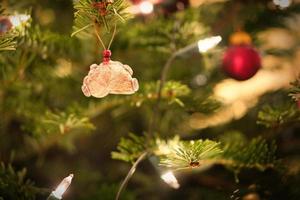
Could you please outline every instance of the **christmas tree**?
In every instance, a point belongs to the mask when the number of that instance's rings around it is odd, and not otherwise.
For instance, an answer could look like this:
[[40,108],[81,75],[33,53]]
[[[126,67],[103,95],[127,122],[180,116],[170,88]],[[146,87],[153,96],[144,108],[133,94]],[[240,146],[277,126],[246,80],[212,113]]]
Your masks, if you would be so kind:
[[175,199],[200,200],[205,199],[264,200],[300,199],[300,157],[299,153],[300,111],[300,1],[296,0],[146,0],[22,0],[2,0],[0,7],[0,200],[62,199],[91,200]]

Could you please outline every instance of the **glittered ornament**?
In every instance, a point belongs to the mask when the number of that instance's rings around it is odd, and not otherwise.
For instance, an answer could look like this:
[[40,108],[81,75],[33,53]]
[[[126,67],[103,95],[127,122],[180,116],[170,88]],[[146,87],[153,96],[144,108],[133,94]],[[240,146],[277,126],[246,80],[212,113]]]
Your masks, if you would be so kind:
[[117,61],[110,60],[111,53],[108,49],[103,52],[103,61],[100,65],[94,64],[90,66],[90,70],[88,74],[83,81],[82,90],[85,96],[90,97],[88,96],[93,96],[99,98],[105,97],[109,94],[133,94],[138,90],[139,86],[138,82],[136,78],[132,78],[133,72],[131,68],[127,65],[125,65]]
[[258,52],[252,47],[248,45],[242,45],[238,46],[232,46],[227,49],[224,55],[222,65],[223,69],[227,75],[237,80],[246,80],[254,76],[258,70],[261,66],[261,60]]
[[12,27],[12,24],[8,17],[0,17],[0,35],[5,33],[9,31]]

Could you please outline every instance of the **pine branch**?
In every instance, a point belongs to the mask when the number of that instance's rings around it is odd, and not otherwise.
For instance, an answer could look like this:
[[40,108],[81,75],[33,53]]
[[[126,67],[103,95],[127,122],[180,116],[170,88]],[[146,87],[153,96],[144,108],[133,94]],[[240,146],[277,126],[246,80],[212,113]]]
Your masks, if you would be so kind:
[[144,137],[140,137],[130,134],[128,139],[122,138],[118,146],[118,152],[113,152],[111,157],[128,162],[132,162],[138,158],[145,151],[160,158],[160,165],[176,170],[198,168],[209,165],[216,164],[221,164],[236,172],[243,168],[255,168],[260,170],[264,170],[268,168],[276,168],[278,162],[275,156],[276,146],[274,143],[268,144],[265,140],[260,137],[255,138],[248,142],[241,135],[231,134],[229,140],[229,136],[224,136],[221,140],[224,142],[218,142],[210,140],[199,140],[183,141],[176,137],[172,139],[164,140],[157,138],[154,140],[148,140]]
[[239,170],[241,168],[255,168],[260,170],[264,170],[268,168],[274,168],[278,162],[275,157],[276,147],[275,143],[268,144],[266,140],[259,137],[252,139],[249,143],[245,141],[245,139],[240,137],[239,139],[235,137],[235,140],[225,143],[223,149],[224,149],[223,158],[224,160],[219,163],[232,168],[235,170]]
[[[148,105],[156,101],[158,97],[157,92],[157,87],[160,82],[149,82],[140,85],[139,92],[133,95],[120,98],[121,97],[109,96],[104,99],[96,105],[92,107],[87,111],[87,115],[93,118],[97,116],[107,110],[113,108],[117,106],[128,105],[128,104],[135,107],[140,107],[144,105]],[[167,81],[163,89],[161,97],[162,101],[169,105],[177,105],[181,107],[185,107],[185,103],[181,100],[184,98],[186,99],[191,96],[190,90],[188,86],[177,81]],[[201,104],[201,100],[197,103]]]
[[[12,51],[16,49],[16,42],[15,40],[17,35],[16,32],[10,31],[12,30],[7,30],[7,32],[1,33],[0,34],[0,51]],[[0,17],[5,16],[5,10],[0,3]]]
[[128,29],[128,26],[124,27],[123,35],[120,35],[120,42],[124,41],[134,48],[144,48],[159,52],[167,53],[168,55],[179,49],[184,47],[197,41],[202,37],[208,32],[208,28],[204,24],[200,22],[201,18],[197,9],[189,9],[184,12],[177,13],[172,16],[172,20],[168,19],[164,17],[157,17],[152,19],[148,19],[148,23],[152,26],[145,26],[143,22],[136,22],[133,24],[129,24],[130,28],[130,32],[125,30]]
[[145,137],[143,137],[137,136],[132,133],[131,132],[128,136],[128,138],[121,138],[121,139],[117,147],[117,151],[111,153],[112,158],[115,159],[122,160],[126,162],[133,162],[142,155],[146,148],[146,142]]
[[219,143],[214,141],[208,140],[193,140],[189,141],[180,141],[177,145],[173,145],[169,147],[171,152],[165,155],[161,156],[160,164],[164,166],[177,169],[202,166],[204,164],[212,161],[217,159],[222,154],[222,150]]
[[0,33],[0,51],[11,51],[16,50],[16,35],[11,33],[6,33],[2,35]]
[[45,129],[43,132],[45,133],[58,132],[61,134],[65,134],[69,132],[73,129],[85,129],[85,130],[94,128],[94,125],[90,123],[88,118],[86,117],[79,117],[74,114],[69,114],[64,112],[56,113],[51,112],[47,111],[45,115],[41,120],[41,121],[44,125]]
[[277,162],[275,157],[276,145],[273,143],[269,144],[262,138],[258,137],[253,139],[248,143],[243,143],[243,141],[233,141],[226,144],[221,144],[214,141],[207,140],[187,141],[182,141],[177,145],[173,145],[169,147],[171,151],[165,155],[161,156],[161,165],[172,168],[175,170],[186,169],[190,168],[201,167],[208,164],[220,164],[232,169],[236,172],[242,168],[255,168],[260,170],[264,170],[267,168],[274,168]]
[[100,1],[96,0],[80,0],[75,2],[74,3],[74,8],[76,11],[74,15],[75,19],[74,23],[72,36],[79,34],[84,37],[90,36],[92,26],[93,27],[100,28],[105,27],[106,31],[110,31],[112,26],[113,26],[119,22],[123,22],[129,18],[129,14],[125,10],[127,6],[124,0],[113,0],[115,1],[103,0]]
[[0,165],[0,199],[4,199],[25,200],[35,200],[37,195],[37,194],[42,192],[39,188],[35,187],[33,182],[28,179],[25,178],[26,174],[26,169],[23,169],[19,171],[15,171],[15,169],[10,164],[6,165],[2,162]]
[[139,95],[140,99],[136,104],[141,105],[143,101],[148,100],[146,99],[152,100],[156,100],[159,98],[166,101],[170,104],[176,103],[181,106],[184,106],[183,102],[179,99],[182,97],[187,96],[189,95],[191,91],[188,86],[177,81],[170,81],[166,82],[161,90],[160,98],[157,93],[157,88],[159,84],[159,82],[153,83],[155,82],[149,83],[147,83],[143,89],[142,87],[142,93],[143,94]]
[[36,150],[39,150],[40,148],[45,149],[55,144],[57,144],[65,148],[71,152],[74,148],[74,140],[83,133],[88,133],[96,127],[92,124],[87,117],[83,117],[75,113],[61,112],[56,113],[47,111],[44,116],[35,119],[34,127],[25,127],[32,132],[34,137],[28,137],[27,140]]
[[26,29],[23,37],[20,39],[18,48],[25,49],[31,53],[38,55],[42,59],[49,59],[51,58],[56,59],[59,55],[59,57],[73,55],[78,55],[74,53],[78,50],[78,41],[67,36],[53,32],[45,30],[41,30],[40,26],[36,25],[35,26],[31,26]]
[[290,93],[289,96],[291,96],[293,100],[298,101],[300,100],[300,77],[298,77],[295,81],[291,83]]
[[293,122],[298,122],[300,119],[300,112],[298,108],[297,108],[295,104],[285,104],[283,105],[277,105],[276,107],[268,105],[264,106],[260,112],[259,110],[257,123],[269,128],[270,127],[276,127],[285,124]]

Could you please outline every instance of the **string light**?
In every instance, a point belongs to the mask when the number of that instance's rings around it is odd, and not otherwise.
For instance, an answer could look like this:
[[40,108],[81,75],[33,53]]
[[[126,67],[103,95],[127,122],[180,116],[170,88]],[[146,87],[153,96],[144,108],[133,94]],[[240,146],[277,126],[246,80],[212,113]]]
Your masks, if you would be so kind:
[[[50,196],[54,196],[57,199],[62,199],[62,195],[63,195],[70,185],[72,181],[73,177],[73,174],[70,174],[70,175],[62,180],[62,181],[57,187],[51,194]],[[47,198],[50,199],[52,198]]]
[[19,26],[24,23],[30,19],[30,16],[25,14],[17,14],[9,17],[10,21],[12,24],[14,28]]
[[204,53],[208,51],[210,49],[214,47],[219,43],[221,42],[222,38],[221,36],[214,36],[212,37],[206,38],[198,41],[198,48],[199,52]]
[[152,3],[149,1],[144,1],[140,3],[139,6],[140,12],[143,14],[149,14],[153,12],[153,3]]
[[173,173],[174,172],[169,171],[161,175],[161,179],[162,179],[170,186],[175,189],[178,189],[180,186],[176,178]]
[[289,7],[292,2],[290,1],[292,0],[273,0],[273,3],[283,9]]

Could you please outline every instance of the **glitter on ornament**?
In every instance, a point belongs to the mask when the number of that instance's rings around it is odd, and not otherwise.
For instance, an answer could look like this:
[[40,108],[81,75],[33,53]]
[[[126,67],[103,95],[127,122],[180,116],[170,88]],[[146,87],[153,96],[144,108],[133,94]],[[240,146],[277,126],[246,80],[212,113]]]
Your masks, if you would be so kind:
[[117,61],[111,61],[109,58],[111,54],[109,50],[105,50],[103,54],[104,54],[103,62],[100,65],[94,64],[90,66],[90,70],[88,74],[83,81],[82,90],[85,96],[90,97],[88,96],[93,96],[99,98],[105,97],[109,94],[133,94],[138,90],[139,86],[137,79],[132,77],[133,72],[130,66],[121,63]]

